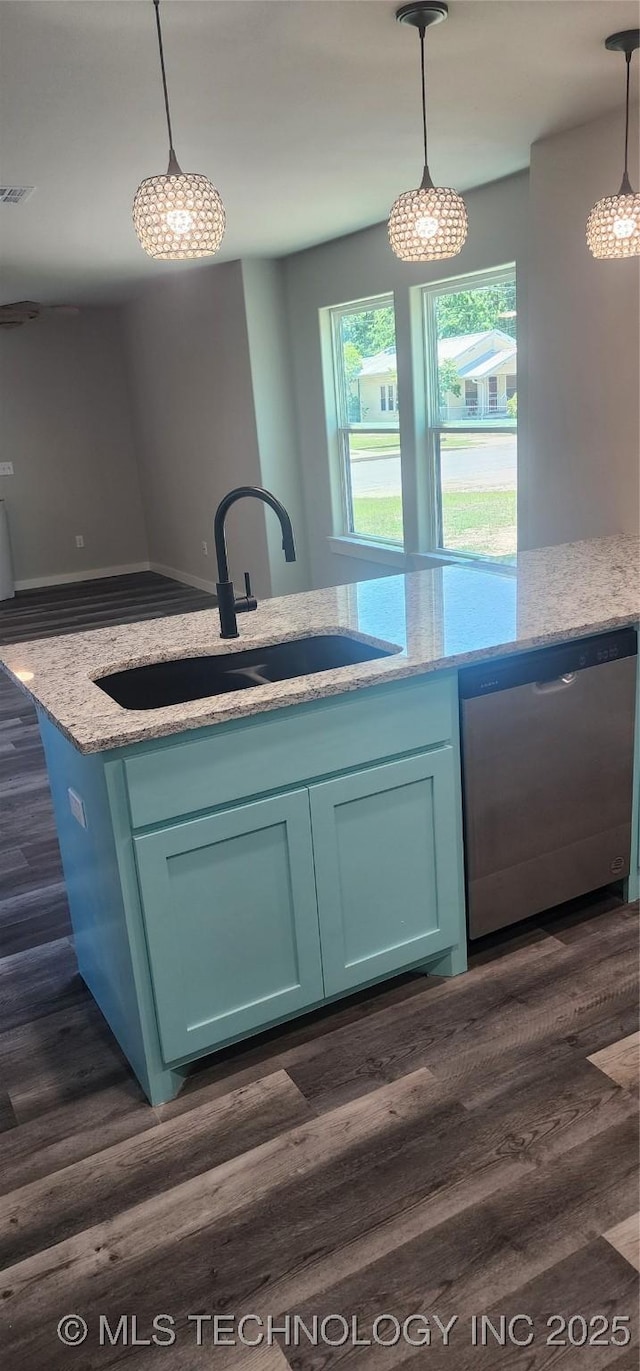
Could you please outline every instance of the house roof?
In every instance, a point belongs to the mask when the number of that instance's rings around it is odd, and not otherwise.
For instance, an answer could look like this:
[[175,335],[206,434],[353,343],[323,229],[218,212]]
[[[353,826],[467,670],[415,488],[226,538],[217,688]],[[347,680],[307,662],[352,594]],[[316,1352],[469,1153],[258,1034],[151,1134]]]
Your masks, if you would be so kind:
[[493,334],[495,330],[487,330],[480,332],[438,339],[438,353],[440,360],[453,360],[462,355],[467,351],[474,347],[482,340]]
[[[438,357],[440,361],[450,360],[456,363],[460,377],[483,377],[517,356],[517,343],[511,336],[499,328],[493,328],[484,331],[445,338],[438,340]],[[363,359],[358,378],[393,375],[397,372],[396,349],[390,347]],[[479,356],[464,363],[463,359],[467,353],[474,351],[483,341],[488,345]]]
[[514,368],[517,355],[517,349],[514,341],[511,347],[496,351],[492,349],[478,358],[470,361],[465,365],[458,368],[458,373],[461,378],[481,378],[497,371],[507,363],[514,359]]
[[358,374],[359,377],[383,375],[388,374],[395,374],[397,370],[396,348],[390,347],[368,358],[363,359],[361,368]]

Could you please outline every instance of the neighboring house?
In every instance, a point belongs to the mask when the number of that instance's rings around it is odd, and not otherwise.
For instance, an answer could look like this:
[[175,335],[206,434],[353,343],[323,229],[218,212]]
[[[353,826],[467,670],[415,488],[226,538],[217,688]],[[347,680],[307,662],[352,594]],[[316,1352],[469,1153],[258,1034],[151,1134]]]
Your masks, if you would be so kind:
[[452,421],[473,418],[481,419],[504,418],[508,416],[507,401],[517,393],[517,341],[501,329],[495,328],[479,333],[458,336],[440,340],[438,346],[439,363],[452,362],[459,377],[460,395],[449,389],[441,398],[441,419]]
[[[517,342],[502,330],[496,328],[477,333],[442,339],[438,346],[439,363],[449,362],[454,365],[459,379],[460,395],[449,390],[442,397],[440,420],[508,418],[507,401],[517,393]],[[396,353],[393,347],[363,360],[360,371],[351,383],[351,394],[361,422],[371,424],[397,422],[398,398]]]
[[352,384],[359,402],[360,420],[364,423],[392,422],[397,423],[398,399],[396,349],[392,347],[363,360],[361,368]]

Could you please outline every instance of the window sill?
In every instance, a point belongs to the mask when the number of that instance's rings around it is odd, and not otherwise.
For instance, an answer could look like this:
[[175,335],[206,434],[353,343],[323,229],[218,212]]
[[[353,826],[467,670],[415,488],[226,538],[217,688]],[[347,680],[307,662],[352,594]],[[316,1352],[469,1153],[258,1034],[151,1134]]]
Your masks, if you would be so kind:
[[416,570],[426,569],[441,565],[451,565],[465,568],[471,570],[483,570],[501,576],[514,577],[517,573],[517,564],[507,564],[492,562],[488,559],[476,558],[440,551],[427,553],[417,553],[412,555],[410,559],[411,569]]
[[515,564],[492,563],[490,560],[476,559],[452,552],[438,551],[409,554],[399,547],[349,535],[330,535],[327,540],[333,553],[353,557],[391,567],[401,571],[416,571],[449,565],[457,566],[471,570],[483,570],[499,576],[514,577],[518,571]]
[[340,555],[345,555],[363,559],[370,562],[376,562],[405,571],[408,567],[408,559],[403,549],[398,546],[380,543],[348,535],[329,535],[328,540],[331,551]]

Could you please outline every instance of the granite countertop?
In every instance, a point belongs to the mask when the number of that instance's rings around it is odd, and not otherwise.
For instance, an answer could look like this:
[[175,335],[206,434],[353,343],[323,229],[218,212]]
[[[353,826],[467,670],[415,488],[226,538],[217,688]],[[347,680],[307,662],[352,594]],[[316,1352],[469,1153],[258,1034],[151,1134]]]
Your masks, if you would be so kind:
[[[216,609],[0,648],[0,663],[83,754],[104,751],[350,691],[617,628],[640,620],[640,540],[621,535],[521,553],[515,576],[452,565],[263,601],[256,612],[239,616],[240,639],[223,643]],[[394,655],[351,666],[150,711],[124,710],[95,685],[95,679],[107,673],[172,658],[223,653],[309,635],[338,632],[398,650]]]

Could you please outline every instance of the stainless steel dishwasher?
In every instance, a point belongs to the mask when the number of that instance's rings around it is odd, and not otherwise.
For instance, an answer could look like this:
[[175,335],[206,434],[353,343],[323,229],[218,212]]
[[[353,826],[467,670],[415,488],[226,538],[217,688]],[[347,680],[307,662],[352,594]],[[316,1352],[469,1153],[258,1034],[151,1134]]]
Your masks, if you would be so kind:
[[628,876],[630,860],[637,637],[634,628],[515,656],[461,672],[460,683],[464,784],[465,842],[469,935],[473,939]]

